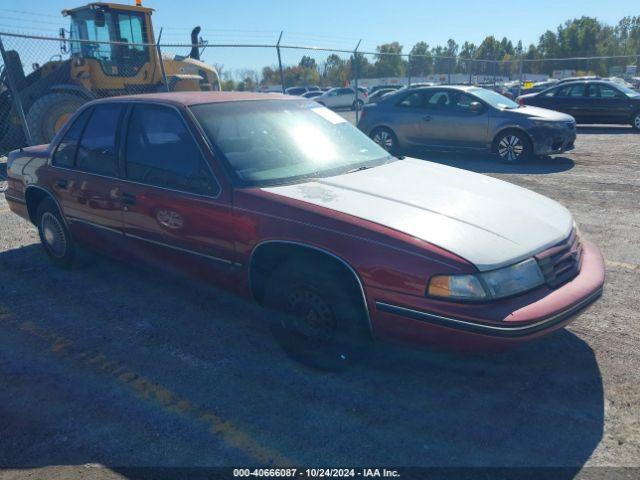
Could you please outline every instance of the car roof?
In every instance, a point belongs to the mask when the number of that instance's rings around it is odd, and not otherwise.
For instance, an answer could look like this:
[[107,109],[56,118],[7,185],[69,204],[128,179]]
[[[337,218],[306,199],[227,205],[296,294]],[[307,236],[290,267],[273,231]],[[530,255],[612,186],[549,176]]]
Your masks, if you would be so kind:
[[170,105],[183,106],[212,103],[249,101],[266,100],[289,100],[297,97],[282,94],[245,92],[222,92],[200,91],[192,92],[170,92],[128,95],[106,98],[93,101],[92,103],[106,103],[128,101],[156,103],[161,103]]
[[415,92],[416,91],[423,91],[441,89],[449,89],[462,91],[466,92],[478,88],[483,88],[481,87],[465,85],[433,85],[431,86],[422,86],[413,88],[408,88],[403,91],[407,91],[411,90]]

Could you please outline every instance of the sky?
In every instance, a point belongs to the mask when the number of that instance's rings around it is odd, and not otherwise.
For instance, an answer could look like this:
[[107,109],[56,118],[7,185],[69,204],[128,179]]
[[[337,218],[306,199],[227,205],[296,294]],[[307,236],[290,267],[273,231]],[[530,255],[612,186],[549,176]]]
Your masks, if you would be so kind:
[[[431,46],[443,44],[451,37],[461,45],[466,39],[478,44],[489,34],[500,39],[505,36],[515,43],[520,39],[525,46],[535,42],[546,29],[554,30],[567,19],[590,15],[608,24],[615,24],[623,16],[640,14],[640,2],[636,0],[618,0],[609,2],[594,0],[548,1],[449,0],[433,2],[422,0],[384,0],[352,1],[322,0],[313,2],[288,0],[275,1],[263,0],[143,0],[143,6],[156,9],[153,18],[156,35],[163,28],[163,42],[188,43],[190,29],[197,24],[202,27],[201,37],[213,44],[243,43],[274,44],[283,30],[282,44],[351,49],[362,39],[360,50],[374,51],[377,44],[398,40],[407,53],[417,41],[425,41]],[[6,31],[57,36],[58,27],[68,27],[68,21],[60,15],[60,10],[83,5],[81,0],[0,0],[0,31]],[[203,58],[206,62],[222,65],[230,72],[238,72],[244,69],[260,70],[264,65],[278,65],[275,49],[246,49],[208,48]],[[303,54],[310,54],[320,61],[327,55],[305,50],[282,50],[284,64],[297,63]],[[133,4],[135,0],[119,0],[123,3]]]

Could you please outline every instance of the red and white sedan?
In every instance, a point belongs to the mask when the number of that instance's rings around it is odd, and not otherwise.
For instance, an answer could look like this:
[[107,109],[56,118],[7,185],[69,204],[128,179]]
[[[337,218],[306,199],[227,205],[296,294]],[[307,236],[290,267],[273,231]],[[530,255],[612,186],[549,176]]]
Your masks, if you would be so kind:
[[543,196],[490,177],[411,158],[396,159],[338,115],[310,100],[285,96],[244,93],[193,92],[120,97],[90,102],[79,110],[51,143],[11,152],[8,162],[9,187],[5,195],[12,210],[37,225],[45,250],[55,264],[69,268],[86,246],[128,261],[140,261],[187,272],[280,311],[274,329],[280,342],[294,355],[316,365],[337,366],[348,363],[373,338],[443,346],[494,348],[531,340],[563,327],[583,308],[600,296],[604,281],[603,260],[596,246],[582,237],[568,209]]

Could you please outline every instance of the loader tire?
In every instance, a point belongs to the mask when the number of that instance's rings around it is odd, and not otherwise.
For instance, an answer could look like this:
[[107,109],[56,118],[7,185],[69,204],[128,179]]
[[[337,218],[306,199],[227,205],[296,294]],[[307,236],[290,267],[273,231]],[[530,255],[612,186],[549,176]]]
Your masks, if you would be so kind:
[[57,132],[63,127],[66,122],[85,101],[84,99],[76,95],[65,93],[49,93],[36,100],[29,110],[26,116],[33,143],[36,145],[49,143]]

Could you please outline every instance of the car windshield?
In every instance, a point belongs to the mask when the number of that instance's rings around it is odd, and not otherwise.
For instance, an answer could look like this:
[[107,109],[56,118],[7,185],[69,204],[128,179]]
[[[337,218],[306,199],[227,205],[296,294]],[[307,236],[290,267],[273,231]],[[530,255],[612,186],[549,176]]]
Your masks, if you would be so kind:
[[313,102],[290,100],[261,100],[253,101],[215,103],[192,106],[191,109],[211,142],[221,154],[235,180],[243,186],[262,186],[303,181],[307,178],[333,176],[352,170],[374,166],[389,162],[393,159],[388,153],[338,114]]
[[514,109],[519,108],[519,105],[515,102],[506,97],[495,92],[487,89],[479,88],[469,90],[469,92],[495,108],[504,109]]

